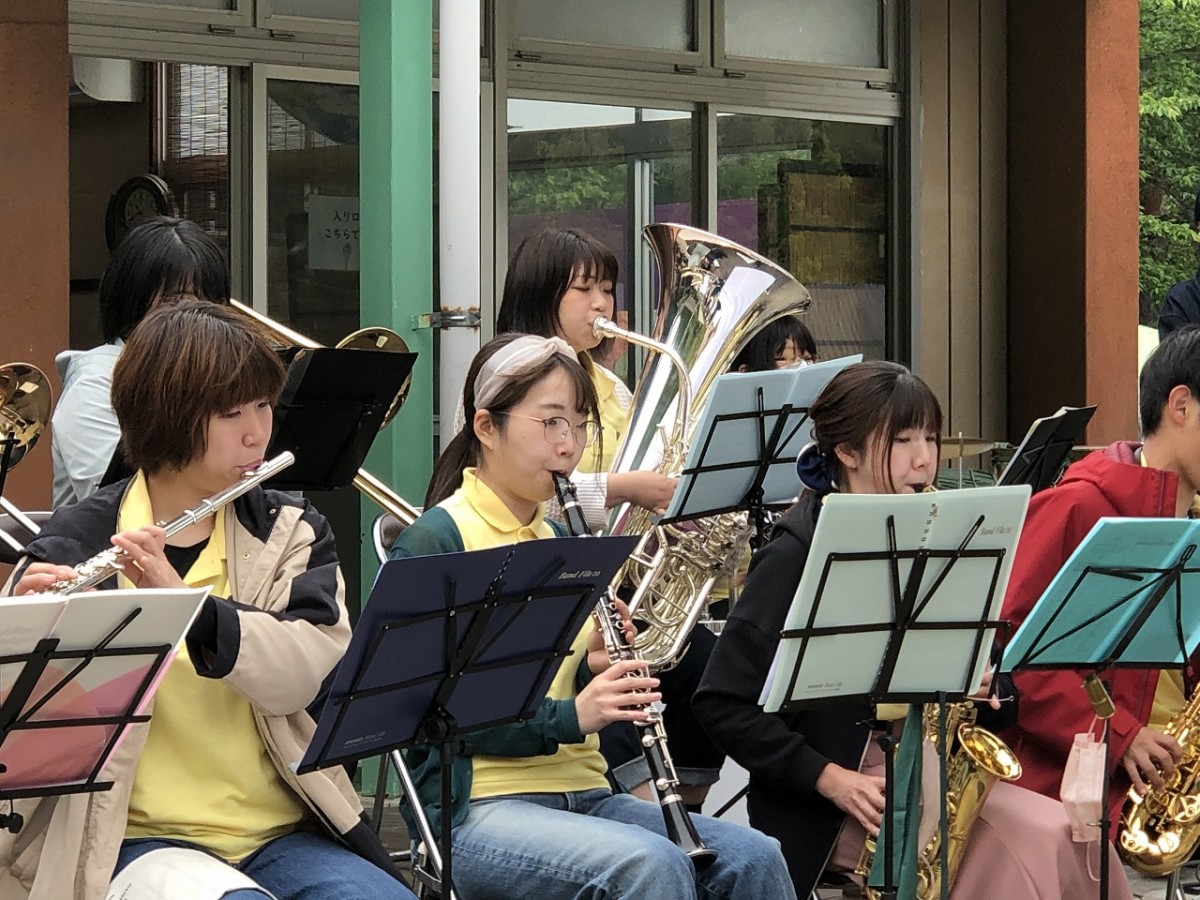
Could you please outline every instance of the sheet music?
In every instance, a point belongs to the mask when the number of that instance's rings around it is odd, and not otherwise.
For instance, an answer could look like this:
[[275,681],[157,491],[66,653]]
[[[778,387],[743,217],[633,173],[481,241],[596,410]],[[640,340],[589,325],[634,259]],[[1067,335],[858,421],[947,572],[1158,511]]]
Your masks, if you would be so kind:
[[[697,511],[727,508],[741,501],[752,486],[759,463],[761,418],[747,417],[733,419],[719,418],[758,410],[758,387],[763,388],[763,410],[780,410],[789,403],[793,408],[785,423],[783,436],[791,438],[775,450],[778,458],[787,462],[770,467],[763,482],[765,504],[788,502],[799,493],[800,483],[793,463],[801,448],[812,440],[812,426],[805,412],[832,377],[848,365],[862,361],[861,353],[807,366],[763,372],[727,373],[718,379],[711,399],[695,429],[684,468],[683,484],[675,493],[663,518],[668,520]],[[766,416],[765,429],[768,439],[781,416],[778,412]],[[686,473],[697,468],[707,470],[719,466],[733,466],[725,470],[705,471],[698,477]]]
[[[0,616],[23,622],[21,646],[6,632],[5,648],[15,653],[29,654],[44,637],[58,638],[57,652],[80,651],[79,657],[51,658],[21,713],[19,721],[46,722],[139,714],[147,706],[207,594],[209,589],[142,590],[87,591],[67,597],[10,598],[0,602]],[[86,782],[101,755],[121,726],[114,724],[89,724],[85,721],[60,727],[11,730],[0,746],[0,760],[8,769],[0,775],[0,790]],[[167,646],[167,656],[135,710],[130,707],[158,657],[152,653],[93,657],[82,666],[84,653],[98,646],[134,610],[139,612],[106,647],[113,649]],[[24,662],[5,665],[5,680],[0,686],[0,704],[6,699]],[[35,615],[48,621],[45,630],[38,635],[31,626]],[[116,752],[122,733],[109,752]]]
[[[830,495],[821,514],[808,560],[785,624],[785,630],[829,628],[833,633],[781,639],[766,693],[766,710],[776,712],[785,701],[873,696],[897,618],[893,597],[907,585],[914,564],[912,558],[856,560],[838,558],[846,553],[880,553],[888,549],[887,519],[893,517],[897,551],[956,550],[975,528],[966,549],[997,552],[981,558],[928,559],[916,598],[913,623],[964,622],[964,627],[924,631],[914,627],[904,632],[890,684],[881,686],[886,694],[975,690],[981,681],[994,629],[986,629],[978,658],[974,653],[979,629],[967,623],[998,617],[1030,491],[1028,486],[955,490],[921,495]],[[792,672],[798,672],[795,690],[787,696]],[[877,630],[850,632],[849,628],[869,624]],[[995,578],[989,609],[982,606]]]
[[[1153,518],[1102,518],[1096,523],[1051,582],[1005,651],[1005,671],[1027,662],[1046,664],[1060,661],[1064,666],[1100,665],[1113,655],[1116,645],[1143,610],[1163,578],[1162,570],[1175,564],[1188,546],[1200,544],[1200,520]],[[1179,585],[1164,596],[1118,660],[1125,665],[1142,662],[1148,666],[1182,665],[1195,648],[1200,630],[1200,573],[1200,554],[1180,576]],[[1186,647],[1180,652],[1180,630]]]

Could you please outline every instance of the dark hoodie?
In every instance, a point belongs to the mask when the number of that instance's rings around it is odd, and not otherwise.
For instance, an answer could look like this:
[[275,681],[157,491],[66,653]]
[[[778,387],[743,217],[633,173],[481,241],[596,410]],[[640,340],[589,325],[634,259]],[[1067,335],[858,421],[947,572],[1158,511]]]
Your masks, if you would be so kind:
[[[823,497],[808,490],[773,528],[771,540],[753,557],[747,580],[713,651],[692,702],[693,711],[716,745],[749,772],[748,812],[751,825],[779,840],[798,896],[807,897],[812,892],[832,850],[845,816],[841,810],[815,790],[816,781],[829,763],[857,771],[869,740],[874,712],[866,703],[844,703],[793,712],[766,713],[758,702],[811,547]],[[978,722],[986,728],[998,728],[1014,705],[1007,702],[999,714],[981,705]],[[1001,696],[1011,695],[1006,681],[999,686]]]
[[[1003,617],[1011,620],[1013,631],[1023,622],[1056,573],[1101,517],[1174,517],[1178,482],[1176,473],[1141,466],[1135,454],[1140,444],[1119,441],[1069,467],[1058,485],[1033,496],[1018,546],[1004,605]],[[1064,671],[1016,672],[1014,679],[1021,699],[1017,723],[1002,734],[1022,762],[1023,774],[1019,785],[1057,799],[1067,758],[1075,734],[1086,732],[1093,719],[1093,709],[1081,684],[1088,672]],[[1148,723],[1159,676],[1158,670],[1117,669],[1108,673],[1116,713],[1110,720],[1112,774],[1109,799],[1115,822],[1129,782],[1120,761],[1140,729]]]

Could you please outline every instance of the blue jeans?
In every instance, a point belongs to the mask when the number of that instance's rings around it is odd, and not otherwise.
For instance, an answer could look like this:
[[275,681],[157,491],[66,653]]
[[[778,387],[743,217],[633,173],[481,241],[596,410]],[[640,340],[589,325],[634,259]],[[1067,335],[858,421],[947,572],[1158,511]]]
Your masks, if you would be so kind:
[[[343,897],[358,900],[413,900],[414,896],[406,886],[383,870],[326,836],[309,832],[295,832],[269,842],[234,867],[280,900],[330,900]],[[122,844],[114,874],[139,857],[153,850],[165,847],[193,847],[185,842],[147,838],[125,840]],[[262,900],[266,893],[246,888],[227,893],[222,900]]]
[[542,900],[661,900],[793,900],[796,896],[777,841],[747,827],[703,816],[692,817],[703,842],[720,855],[717,861],[697,874],[687,856],[667,839],[659,806],[625,794],[614,795],[603,789],[567,794],[525,794],[473,801],[467,820],[453,831],[453,878],[461,900],[508,900],[515,897]]

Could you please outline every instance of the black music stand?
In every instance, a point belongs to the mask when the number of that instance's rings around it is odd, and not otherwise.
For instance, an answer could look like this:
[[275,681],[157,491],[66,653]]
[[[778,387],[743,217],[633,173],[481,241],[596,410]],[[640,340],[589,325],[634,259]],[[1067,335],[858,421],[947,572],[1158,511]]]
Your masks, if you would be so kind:
[[[119,647],[111,646],[141,612],[135,608],[92,648],[61,650],[59,638],[40,638],[30,651],[0,657],[0,666],[22,664],[21,671],[0,703],[0,801],[103,791],[112,788],[112,782],[98,782],[101,771],[130,725],[149,721],[150,716],[137,713],[143,708],[173,647],[172,643]],[[93,697],[76,682],[93,661],[116,657],[144,657],[149,659],[140,678],[119,689],[119,696],[108,696],[103,704],[93,703]],[[23,824],[20,814],[13,812],[0,816],[0,827],[17,834]],[[65,662],[67,671],[57,671],[53,663]],[[23,736],[27,736],[28,747],[18,746]]]
[[1200,568],[1191,562],[1200,541],[1200,521],[1181,519],[1109,519],[1100,519],[1043,593],[1005,651],[1003,666],[1006,671],[1072,669],[1090,670],[1085,683],[1098,718],[1103,719],[1106,762],[1100,825],[1102,838],[1100,898],[1107,899],[1109,884],[1108,840],[1110,821],[1108,794],[1111,771],[1109,719],[1114,711],[1102,674],[1115,668],[1182,669],[1200,644]]
[[[772,669],[775,675],[764,691],[764,708],[771,712],[858,702],[871,703],[944,703],[961,701],[977,687],[1000,621],[997,617],[1029,495],[1028,489],[989,487],[936,495],[831,495],[822,511],[802,579],[790,608]],[[885,825],[882,897],[896,898],[893,836],[897,830],[891,736],[887,733],[879,740],[885,756]],[[847,674],[845,659],[867,660],[860,672]],[[939,749],[944,768],[946,743],[944,736]]]
[[274,411],[274,433],[267,457],[286,450],[294,452],[297,462],[268,483],[281,490],[327,490],[351,484],[396,396],[413,368],[416,353],[323,348],[292,348],[283,355],[288,365],[287,379]]
[[1097,407],[1093,405],[1084,407],[1062,407],[1053,415],[1035,420],[1011,458],[996,483],[1000,485],[1029,484],[1035,493],[1051,486],[1055,483],[1070,452],[1082,435]]
[[383,565],[334,681],[316,732],[297,771],[302,773],[417,744],[437,744],[441,763],[441,842],[443,897],[452,891],[451,835],[452,825],[451,771],[460,735],[529,718],[535,714],[589,613],[637,542],[637,536],[600,538],[588,541],[541,540],[488,550],[391,560]]
[[765,505],[791,502],[800,490],[794,462],[802,447],[812,439],[808,408],[831,378],[848,365],[861,360],[860,354],[798,368],[742,373],[729,373],[720,377],[699,421],[677,489],[661,522],[690,521],[727,512],[747,510],[755,528],[754,547],[763,545],[766,526]]

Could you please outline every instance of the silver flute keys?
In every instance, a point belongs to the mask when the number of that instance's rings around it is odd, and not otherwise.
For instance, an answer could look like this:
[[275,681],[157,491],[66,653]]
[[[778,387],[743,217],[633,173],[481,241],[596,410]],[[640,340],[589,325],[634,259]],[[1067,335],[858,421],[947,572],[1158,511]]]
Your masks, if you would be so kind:
[[[291,452],[285,451],[246,473],[237,483],[205,500],[192,509],[185,511],[167,523],[161,523],[168,538],[201,520],[216,513],[219,509],[264,481],[295,463],[295,457]],[[69,595],[98,585],[122,570],[128,561],[125,552],[115,547],[110,547],[74,567],[75,576],[55,583],[41,593],[57,595]]]
[[[716,852],[706,847],[697,832],[679,792],[679,781],[667,744],[667,736],[658,710],[651,704],[644,704],[639,707],[648,714],[644,722],[635,722],[644,756],[648,764],[663,816],[668,838],[688,856],[696,869],[702,869],[717,859]],[[604,641],[610,663],[635,659],[635,653],[625,634],[624,620],[611,587],[598,603],[593,615]],[[554,484],[569,532],[574,536],[590,536],[573,484],[564,474],[553,473]],[[643,667],[625,677],[648,677],[650,671]]]

